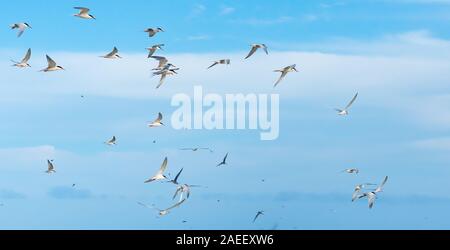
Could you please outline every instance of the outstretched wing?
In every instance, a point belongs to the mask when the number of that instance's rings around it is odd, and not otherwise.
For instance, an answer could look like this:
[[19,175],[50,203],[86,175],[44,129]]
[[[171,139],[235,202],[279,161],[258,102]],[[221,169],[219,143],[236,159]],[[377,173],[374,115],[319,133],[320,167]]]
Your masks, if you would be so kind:
[[353,104],[357,98],[358,97],[358,93],[356,93],[356,94],[350,102],[346,107],[345,110],[349,109]]
[[22,60],[21,63],[26,63],[30,60],[31,56],[31,48],[29,49],[28,50],[25,56]]
[[375,191],[376,193],[381,192],[384,186],[388,180],[388,176],[386,176],[383,181],[380,185],[380,187],[379,185]]
[[80,14],[79,12],[80,15],[85,14],[89,14],[87,13],[91,10],[89,8],[81,7],[74,7],[74,9],[80,10]]
[[209,69],[217,65],[218,63],[219,62],[214,62],[212,65],[207,68],[208,69]]
[[275,83],[274,87],[276,87],[286,76],[288,72],[286,71],[282,71],[282,73],[280,77],[276,83]]
[[118,51],[117,47],[114,47],[112,51],[111,53],[110,51],[110,53],[105,56],[107,57],[111,57],[117,54],[118,52]]
[[251,50],[245,59],[247,59],[251,57],[258,49],[256,46],[252,46],[252,49]]
[[174,180],[175,183],[177,183],[180,176],[184,169],[182,168],[176,176]]
[[48,64],[49,69],[50,68],[53,68],[57,66],[56,62],[51,58],[47,55],[46,56]]
[[171,207],[165,210],[167,211],[171,210],[180,206],[187,200],[185,199],[183,199],[183,200]]
[[167,156],[161,166],[159,171],[158,174],[163,174],[167,168],[168,163],[168,159]]

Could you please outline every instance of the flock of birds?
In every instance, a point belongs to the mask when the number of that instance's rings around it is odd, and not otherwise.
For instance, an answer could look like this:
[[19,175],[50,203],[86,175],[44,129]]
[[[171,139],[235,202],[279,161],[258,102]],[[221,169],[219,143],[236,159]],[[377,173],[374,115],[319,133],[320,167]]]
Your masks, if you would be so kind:
[[[174,201],[179,195],[179,201],[172,206],[166,209],[160,209],[153,205],[149,205],[139,202],[137,203],[144,207],[157,210],[160,216],[164,216],[170,213],[170,211],[183,205],[190,196],[192,187],[193,188],[202,186],[196,185],[181,184],[178,179],[184,170],[182,168],[172,181],[165,175],[168,165],[168,158],[166,157],[155,175],[144,182],[149,183],[160,181],[164,181],[176,185],[175,194],[172,196]],[[155,56],[156,51],[163,50],[164,44],[157,44],[148,48],[148,58],[155,59],[158,63],[157,67],[152,70],[154,76],[160,76],[160,81],[156,88],[160,88],[163,84],[167,76],[178,74],[179,68],[172,64],[166,57],[160,56]],[[369,208],[372,208],[379,193],[383,191],[384,186],[388,179],[387,175],[379,185],[369,183],[357,184],[352,196],[352,202],[364,198],[368,199]],[[295,64],[273,71],[281,74],[273,87],[277,87],[290,72],[298,72]],[[40,71],[43,72],[49,72],[65,70],[62,66],[58,65],[49,55],[46,55],[48,66]],[[29,63],[32,53],[31,49],[29,49],[21,61],[13,61],[13,66],[20,68],[32,67]],[[80,7],[73,7],[80,12],[73,15],[76,17],[86,19],[97,19],[90,12],[90,8]],[[268,55],[268,47],[264,44],[252,44],[251,49],[245,59],[252,57],[258,50],[262,50]],[[11,25],[11,29],[19,30],[17,36],[21,37],[27,29],[31,29],[30,24],[24,22]],[[344,109],[336,109],[338,115],[343,116],[349,115],[349,110],[358,97],[358,92]],[[148,127],[153,128],[164,126],[163,119],[163,114],[159,113],[157,118],[153,121],[148,123]],[[118,48],[114,47],[111,52],[101,57],[107,59],[121,59]],[[220,65],[231,65],[231,59],[221,59],[213,62],[207,69]],[[165,32],[162,28],[158,27],[144,30],[151,38],[161,32]],[[48,167],[46,173],[51,174],[56,173],[53,160],[47,160]],[[214,152],[209,148],[184,148],[179,150],[196,152],[203,150]],[[114,136],[109,140],[104,143],[109,146],[113,146],[117,145],[117,138]],[[227,153],[221,162],[217,163],[217,167],[226,166],[229,154]],[[350,174],[358,174],[359,170],[354,168],[341,171]],[[252,222],[264,215],[265,211],[258,211]],[[369,188],[376,186],[376,188],[371,189]]]

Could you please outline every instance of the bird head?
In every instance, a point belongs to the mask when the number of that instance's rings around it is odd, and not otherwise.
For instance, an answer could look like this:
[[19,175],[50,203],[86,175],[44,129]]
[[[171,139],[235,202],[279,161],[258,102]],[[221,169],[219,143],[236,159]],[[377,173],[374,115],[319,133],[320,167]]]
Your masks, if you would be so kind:
[[165,31],[161,28],[159,27],[158,27],[157,30],[163,32]]

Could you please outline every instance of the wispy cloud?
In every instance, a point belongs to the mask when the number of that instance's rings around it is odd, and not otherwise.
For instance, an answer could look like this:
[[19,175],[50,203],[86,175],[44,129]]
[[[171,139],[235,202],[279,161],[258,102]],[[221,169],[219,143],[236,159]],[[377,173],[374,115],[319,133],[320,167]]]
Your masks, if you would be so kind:
[[237,19],[229,21],[232,23],[244,24],[248,25],[257,26],[274,25],[287,23],[291,22],[295,20],[296,19],[290,16],[281,16],[276,18],[270,19],[255,18],[241,19]]
[[224,6],[221,8],[220,15],[227,15],[231,14],[237,10],[233,7],[228,6]]
[[188,19],[191,19],[199,16],[203,14],[207,9],[207,7],[205,5],[201,4],[195,4],[190,13],[189,14]]
[[26,195],[13,190],[7,189],[1,189],[0,192],[0,199],[4,199],[8,200],[13,199],[23,199],[27,196]]
[[84,189],[78,189],[69,187],[65,187],[59,186],[61,187],[56,187],[52,188],[48,191],[48,195],[53,198],[58,199],[90,199],[95,197],[90,190]]
[[195,41],[208,40],[210,39],[210,36],[206,35],[197,35],[193,36],[189,36],[188,35],[187,40],[191,41]]

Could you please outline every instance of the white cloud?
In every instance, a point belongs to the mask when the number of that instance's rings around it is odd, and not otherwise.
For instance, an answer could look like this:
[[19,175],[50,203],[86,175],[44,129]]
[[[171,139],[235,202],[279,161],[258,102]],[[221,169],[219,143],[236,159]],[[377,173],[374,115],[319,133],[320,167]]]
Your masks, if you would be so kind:
[[295,18],[288,16],[281,16],[276,18],[270,19],[254,18],[242,19],[238,19],[232,20],[229,22],[233,23],[250,25],[254,26],[269,25],[274,25],[287,23],[291,22],[295,20]]
[[208,40],[211,38],[207,35],[198,35],[194,36],[189,36],[187,39],[190,41],[197,41]]

